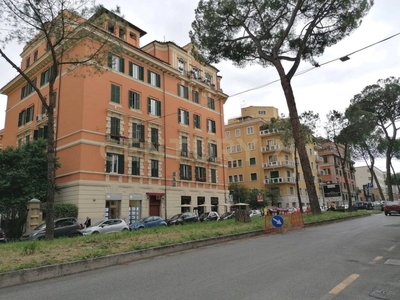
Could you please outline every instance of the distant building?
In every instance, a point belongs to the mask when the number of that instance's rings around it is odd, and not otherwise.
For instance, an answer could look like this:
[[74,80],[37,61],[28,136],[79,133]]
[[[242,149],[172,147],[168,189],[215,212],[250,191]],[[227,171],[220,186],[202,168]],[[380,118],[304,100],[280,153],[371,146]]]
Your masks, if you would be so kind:
[[[299,207],[299,205],[296,188],[295,154],[293,146],[284,146],[278,132],[267,129],[270,119],[279,117],[278,109],[274,107],[260,106],[250,106],[241,108],[241,116],[229,119],[225,128],[227,171],[229,183],[241,183],[252,189],[264,190],[270,188],[278,190],[280,195],[281,200],[277,204],[281,207]],[[312,170],[314,177],[314,181],[318,195],[320,204],[323,205],[323,200],[319,178],[320,174],[319,165],[323,161],[322,157],[318,155],[318,151],[322,146],[315,144],[308,144],[306,147]],[[310,205],[301,167],[299,163],[299,180],[300,194],[303,206]]]
[[[366,200],[375,201],[379,201],[383,200],[379,192],[378,185],[375,179],[371,174],[370,169],[366,166],[355,167],[356,171],[356,178],[357,186],[361,193],[360,195],[361,199]],[[374,167],[374,173],[375,173],[383,193],[384,199],[387,200],[388,198],[388,189],[386,183],[386,172],[383,171],[376,167]],[[368,184],[372,184],[372,188],[368,188]],[[396,192],[396,189],[392,190]]]

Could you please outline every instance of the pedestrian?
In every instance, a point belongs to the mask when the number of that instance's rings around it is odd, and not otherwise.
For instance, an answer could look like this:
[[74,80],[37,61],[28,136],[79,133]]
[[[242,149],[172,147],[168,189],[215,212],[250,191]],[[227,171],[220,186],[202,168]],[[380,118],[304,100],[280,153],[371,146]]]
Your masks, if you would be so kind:
[[91,226],[91,219],[87,216],[85,223],[84,222],[85,228],[87,228]]

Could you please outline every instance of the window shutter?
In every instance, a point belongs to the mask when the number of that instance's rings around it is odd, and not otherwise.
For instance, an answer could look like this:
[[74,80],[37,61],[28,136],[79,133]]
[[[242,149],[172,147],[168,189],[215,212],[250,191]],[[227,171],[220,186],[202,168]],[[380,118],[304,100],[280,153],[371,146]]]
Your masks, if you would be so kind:
[[183,170],[183,166],[181,163],[180,168],[180,178],[183,178],[184,175]]
[[160,80],[160,75],[158,74],[156,74],[156,85],[157,87],[161,87]]
[[124,155],[120,155],[119,153],[118,158],[118,174],[124,174]]
[[41,76],[40,86],[43,86],[45,83],[45,72],[43,72],[42,71]]
[[182,95],[180,93],[180,86],[181,86],[178,82],[177,87],[177,92],[178,96],[182,97]]
[[108,153],[107,152],[106,159],[106,172],[109,173],[111,172],[111,160],[112,154]]
[[131,109],[133,106],[133,93],[132,91],[128,91],[128,104]]
[[151,72],[149,69],[147,73],[148,82],[150,85],[151,81]]
[[43,138],[46,139],[48,138],[48,127],[46,124],[43,128]]
[[188,87],[184,87],[184,98],[189,99],[188,92]]
[[150,115],[151,111],[151,98],[148,98],[148,112]]
[[178,123],[181,123],[181,109],[178,109]]
[[133,76],[133,63],[131,62],[129,62],[129,68],[128,73],[129,71],[129,76]]
[[157,101],[157,116],[161,116],[161,102],[159,101]]
[[120,58],[120,70],[119,71],[123,73],[124,73],[124,64],[125,66],[124,58],[120,57],[119,60]]
[[112,68],[112,55],[113,57],[112,53],[108,53],[108,67],[111,68]]
[[34,130],[34,140],[37,140],[38,138],[38,130]]
[[23,114],[22,112],[19,113],[18,122],[18,127],[22,126],[23,122],[22,124]]
[[141,66],[139,66],[139,80],[143,81],[144,79],[144,68]]
[[188,168],[188,174],[189,172],[188,176],[191,181],[192,177],[192,168],[190,165]]

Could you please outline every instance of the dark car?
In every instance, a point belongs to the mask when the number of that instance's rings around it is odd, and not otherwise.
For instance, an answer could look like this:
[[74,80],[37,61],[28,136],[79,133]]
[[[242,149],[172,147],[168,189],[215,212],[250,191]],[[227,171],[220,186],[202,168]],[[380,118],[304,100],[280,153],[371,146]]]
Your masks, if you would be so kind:
[[0,228],[0,243],[4,243],[8,241],[7,240],[6,234],[4,230]]
[[191,212],[187,212],[183,213],[177,214],[172,217],[171,218],[166,220],[167,225],[182,225],[186,223],[193,223],[198,221],[198,216],[195,214]]
[[358,209],[356,210],[361,209],[372,210],[373,208],[373,207],[370,202],[357,202],[352,205],[353,210],[354,209]]
[[[54,221],[54,238],[67,237],[82,236],[81,227],[80,223],[74,218],[59,218]],[[45,238],[46,223],[44,222],[38,226],[33,230],[22,235],[23,236],[19,239],[23,241],[26,240],[39,240]]]
[[136,230],[158,226],[167,226],[167,224],[164,219],[158,216],[150,216],[142,219],[129,225],[129,229],[132,230]]
[[206,212],[200,215],[199,220],[199,221],[203,222],[208,221],[218,221],[220,218],[218,213],[213,211],[209,212]]
[[220,220],[224,220],[233,219],[235,218],[235,211],[228,211],[230,212],[226,212],[220,216]]

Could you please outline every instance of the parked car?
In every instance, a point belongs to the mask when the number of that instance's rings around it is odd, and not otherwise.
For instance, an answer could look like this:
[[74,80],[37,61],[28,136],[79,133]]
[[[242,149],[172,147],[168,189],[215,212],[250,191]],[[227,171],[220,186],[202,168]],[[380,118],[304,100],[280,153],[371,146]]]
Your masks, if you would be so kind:
[[372,210],[373,208],[370,202],[355,202],[352,206],[353,209],[361,209]]
[[129,225],[129,229],[132,230],[137,230],[141,229],[154,227],[159,226],[167,226],[167,224],[164,219],[158,216],[149,216],[140,220]]
[[1,228],[0,229],[0,243],[4,243],[7,242],[7,239],[5,231]]
[[183,213],[177,214],[170,218],[164,221],[168,224],[166,225],[182,225],[186,223],[193,223],[198,221],[198,216],[195,214],[191,212],[187,212]]
[[220,216],[220,220],[224,220],[233,219],[235,218],[235,211],[228,211],[230,212],[226,212]]
[[129,230],[129,228],[127,224],[124,220],[120,219],[107,219],[109,220],[105,220],[97,222],[92,225],[91,226],[81,230],[83,235],[100,234],[107,234],[120,232]]
[[218,221],[220,218],[219,214],[217,212],[213,211],[209,212],[206,212],[200,215],[199,220],[200,222],[213,221]]
[[251,218],[252,217],[261,217],[262,215],[262,214],[261,210],[251,210],[249,214]]
[[[82,235],[81,228],[81,224],[74,218],[59,218],[54,221],[54,238],[65,237],[69,237],[80,236]],[[44,222],[38,226],[31,231],[23,234],[20,239],[21,241],[28,240],[37,240],[44,239],[45,237],[46,226],[46,222]]]

